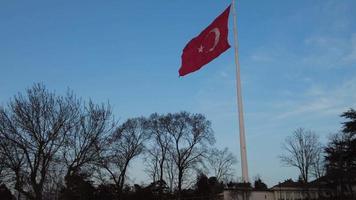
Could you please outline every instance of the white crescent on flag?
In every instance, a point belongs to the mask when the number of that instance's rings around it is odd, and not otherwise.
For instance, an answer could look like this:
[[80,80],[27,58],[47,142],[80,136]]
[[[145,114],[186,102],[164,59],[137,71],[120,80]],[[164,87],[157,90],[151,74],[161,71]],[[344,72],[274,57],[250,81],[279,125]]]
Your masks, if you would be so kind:
[[209,50],[210,52],[214,50],[219,41],[220,37],[220,32],[218,28],[216,28],[212,29],[209,33],[214,33],[215,35],[215,39],[213,47],[212,46]]

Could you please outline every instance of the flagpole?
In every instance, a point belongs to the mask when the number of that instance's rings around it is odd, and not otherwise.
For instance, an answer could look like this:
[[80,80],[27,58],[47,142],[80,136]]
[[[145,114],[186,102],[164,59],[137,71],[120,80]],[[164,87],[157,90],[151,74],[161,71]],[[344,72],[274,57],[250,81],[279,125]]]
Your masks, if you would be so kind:
[[238,52],[238,43],[237,22],[237,17],[235,5],[235,0],[232,0],[232,4],[234,27],[234,47],[235,51],[234,56],[235,54],[236,75],[237,100],[238,108],[239,130],[240,144],[241,162],[242,174],[242,178],[245,183],[249,182],[248,172],[247,155],[246,147],[245,134],[244,120],[243,113],[243,108],[241,90],[240,70],[240,66]]

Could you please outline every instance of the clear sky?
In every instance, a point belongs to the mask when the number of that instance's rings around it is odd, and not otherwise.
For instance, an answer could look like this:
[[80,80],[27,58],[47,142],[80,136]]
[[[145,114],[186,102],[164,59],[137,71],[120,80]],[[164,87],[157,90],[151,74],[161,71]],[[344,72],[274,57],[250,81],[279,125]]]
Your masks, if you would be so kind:
[[[15,93],[22,92],[36,82],[42,82],[51,90],[61,94],[69,87],[78,95],[86,99],[92,98],[97,103],[109,101],[113,107],[116,118],[122,121],[129,117],[146,116],[154,112],[164,113],[184,110],[205,114],[212,122],[218,147],[228,147],[239,157],[234,58],[232,48],[199,71],[182,78],[177,77],[181,53],[187,42],[198,34],[231,3],[227,0],[133,1],[33,1],[0,0],[0,104],[4,106]],[[329,134],[340,129],[341,113],[351,107],[356,108],[356,0],[302,0],[296,1],[274,0],[265,1],[257,0],[240,0],[237,5],[241,71],[249,168],[251,178],[259,174],[270,186],[287,178],[297,178],[298,172],[294,169],[281,166],[277,156],[281,154],[281,145],[286,136],[299,127],[314,130],[325,143]],[[146,181],[146,177],[140,165],[136,165],[130,172],[134,182]],[[232,24],[232,17],[230,17],[229,42],[233,45]],[[240,162],[236,167],[237,174],[241,177]]]

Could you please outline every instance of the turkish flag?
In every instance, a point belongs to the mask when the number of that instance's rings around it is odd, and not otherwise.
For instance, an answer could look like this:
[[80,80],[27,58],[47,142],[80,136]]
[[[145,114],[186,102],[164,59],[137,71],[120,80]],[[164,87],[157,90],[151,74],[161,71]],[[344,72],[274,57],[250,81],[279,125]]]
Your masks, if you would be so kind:
[[203,66],[211,61],[217,57],[225,51],[230,48],[228,41],[228,18],[231,4],[225,11],[221,14],[206,28],[196,37],[191,40],[185,47],[181,56],[182,60],[181,66],[179,70],[179,75],[182,76],[198,70]]

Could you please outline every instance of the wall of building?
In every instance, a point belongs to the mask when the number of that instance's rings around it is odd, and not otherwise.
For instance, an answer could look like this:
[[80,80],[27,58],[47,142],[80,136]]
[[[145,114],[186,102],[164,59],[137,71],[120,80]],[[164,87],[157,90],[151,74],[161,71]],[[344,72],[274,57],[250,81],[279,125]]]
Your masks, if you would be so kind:
[[275,198],[273,192],[269,191],[253,191],[251,194],[250,199],[253,200],[275,200]]
[[[271,191],[250,191],[246,196],[249,198],[246,200],[275,200],[274,195],[275,194]],[[242,192],[238,192],[233,190],[225,190],[224,193],[224,200],[244,200]]]
[[[246,199],[245,200],[299,200],[306,199],[308,195],[306,193],[308,192],[304,191],[303,191],[299,188],[283,188],[279,190],[269,191],[250,191],[247,195],[248,198]],[[231,190],[225,190],[223,194],[224,198],[224,200],[244,200],[243,194],[241,191]],[[326,191],[318,191],[314,189],[315,190],[309,190],[309,195],[310,199],[318,199],[319,193],[321,192],[325,195],[322,196],[328,196],[326,192]]]

